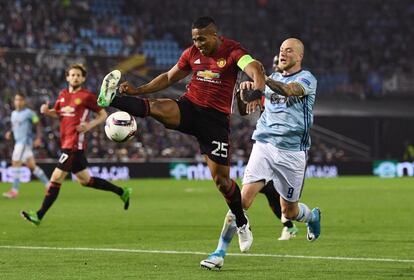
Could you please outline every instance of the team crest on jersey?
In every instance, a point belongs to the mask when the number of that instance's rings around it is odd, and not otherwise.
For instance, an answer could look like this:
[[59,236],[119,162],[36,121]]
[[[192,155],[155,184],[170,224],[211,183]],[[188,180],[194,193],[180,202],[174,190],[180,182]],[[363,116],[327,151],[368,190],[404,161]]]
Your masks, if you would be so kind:
[[80,105],[82,102],[81,98],[76,98],[74,101],[74,102],[76,105]]
[[226,64],[226,59],[222,58],[221,58],[217,60],[217,63],[218,67],[223,68]]

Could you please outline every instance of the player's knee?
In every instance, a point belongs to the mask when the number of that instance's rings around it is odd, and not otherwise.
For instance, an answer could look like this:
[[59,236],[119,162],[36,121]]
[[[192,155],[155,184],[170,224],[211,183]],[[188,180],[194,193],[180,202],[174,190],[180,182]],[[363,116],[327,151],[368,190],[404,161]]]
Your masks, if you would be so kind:
[[249,191],[245,191],[241,193],[242,201],[242,205],[243,209],[249,209],[254,199],[254,195],[250,192]]
[[83,186],[88,186],[89,185],[89,181],[91,180],[86,180],[82,178],[78,178],[78,182]]

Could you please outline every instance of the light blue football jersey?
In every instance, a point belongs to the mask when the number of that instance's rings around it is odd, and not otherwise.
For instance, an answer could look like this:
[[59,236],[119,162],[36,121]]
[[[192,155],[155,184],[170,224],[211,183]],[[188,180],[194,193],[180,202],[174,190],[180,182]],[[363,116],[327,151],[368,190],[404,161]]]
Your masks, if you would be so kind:
[[33,131],[33,124],[36,124],[39,120],[39,119],[35,112],[30,109],[26,108],[20,111],[14,110],[11,115],[11,121],[13,134],[16,144],[21,144],[32,145],[34,136]]
[[281,149],[296,151],[305,151],[309,149],[311,142],[309,133],[313,122],[313,107],[315,99],[317,84],[317,80],[309,71],[301,70],[301,71],[285,76],[277,72],[273,73],[270,77],[275,80],[280,82],[287,83],[295,82],[300,84],[303,88],[305,93],[303,97],[293,97],[295,96],[286,97],[273,92],[270,88],[266,86],[265,93],[265,109],[258,121],[254,132],[251,139],[262,142],[271,144]]

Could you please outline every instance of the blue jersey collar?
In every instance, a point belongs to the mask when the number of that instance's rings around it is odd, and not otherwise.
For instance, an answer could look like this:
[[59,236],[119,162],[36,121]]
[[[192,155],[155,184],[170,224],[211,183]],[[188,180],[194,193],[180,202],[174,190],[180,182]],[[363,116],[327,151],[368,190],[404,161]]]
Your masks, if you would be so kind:
[[301,69],[296,72],[286,75],[284,75],[282,74],[283,77],[290,77],[299,73],[304,70],[302,69]]

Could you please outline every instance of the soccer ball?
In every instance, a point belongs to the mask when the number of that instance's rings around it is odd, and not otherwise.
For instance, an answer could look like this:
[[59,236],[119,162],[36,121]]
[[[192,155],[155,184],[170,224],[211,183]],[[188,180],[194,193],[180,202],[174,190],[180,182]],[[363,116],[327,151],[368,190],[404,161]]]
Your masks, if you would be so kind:
[[105,130],[107,137],[111,140],[115,142],[125,142],[129,140],[133,137],[137,130],[137,124],[134,117],[127,113],[128,112],[119,111],[114,113],[113,113],[106,119]]

